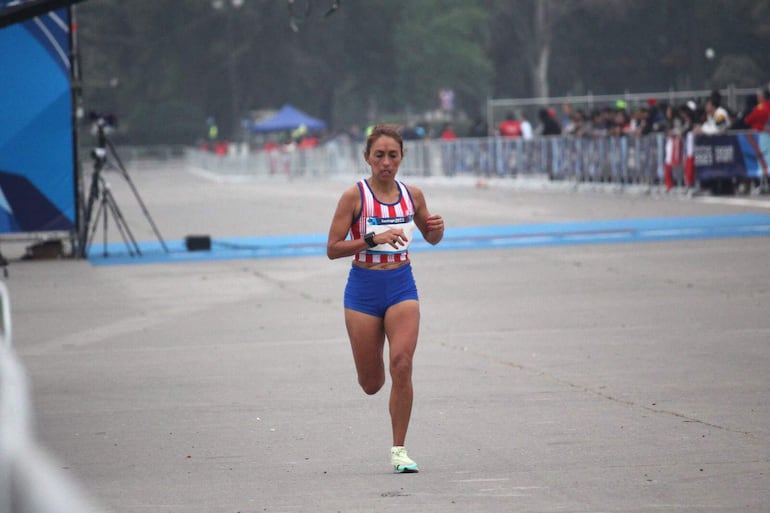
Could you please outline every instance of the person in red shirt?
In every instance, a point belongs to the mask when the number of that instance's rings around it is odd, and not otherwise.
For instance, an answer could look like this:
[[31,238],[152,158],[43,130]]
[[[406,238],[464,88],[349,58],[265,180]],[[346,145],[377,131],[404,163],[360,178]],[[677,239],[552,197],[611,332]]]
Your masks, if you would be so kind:
[[500,136],[507,137],[520,137],[522,134],[521,125],[519,121],[517,121],[513,113],[509,112],[506,116],[506,119],[499,124],[498,128],[498,132]]
[[757,96],[758,103],[751,112],[744,117],[744,124],[754,131],[763,131],[770,118],[770,92],[766,88],[758,91]]
[[308,149],[317,147],[319,143],[318,137],[314,136],[306,136],[301,139],[298,145],[298,149]]
[[440,139],[445,140],[456,140],[457,136],[453,129],[451,123],[446,123],[440,135]]

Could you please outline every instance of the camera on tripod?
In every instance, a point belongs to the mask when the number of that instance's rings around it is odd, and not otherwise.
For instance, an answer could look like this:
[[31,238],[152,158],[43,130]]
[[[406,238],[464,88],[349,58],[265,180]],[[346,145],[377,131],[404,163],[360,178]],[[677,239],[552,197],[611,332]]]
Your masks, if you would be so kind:
[[89,119],[92,126],[92,134],[97,135],[99,129],[103,130],[107,133],[111,133],[118,126],[118,119],[113,113],[102,113],[94,111],[89,112]]
[[118,123],[118,119],[114,114],[91,111],[88,117],[91,124],[91,134],[97,138],[97,145],[91,152],[91,156],[95,161],[103,163],[107,157],[107,141],[106,136],[114,131]]
[[[117,124],[117,117],[113,114],[91,111],[88,116],[91,123],[91,134],[98,138],[96,146],[91,152],[94,164],[90,187],[84,210],[82,227],[79,235],[80,257],[86,257],[101,216],[103,231],[103,255],[107,257],[107,218],[110,213],[128,250],[130,256],[141,255],[141,250],[116,202],[109,185],[102,175],[103,169],[109,164],[118,169],[130,187],[145,216],[150,224],[165,252],[169,252],[166,245],[119,156],[113,144],[107,135],[113,132]],[[108,157],[112,157],[109,163]]]

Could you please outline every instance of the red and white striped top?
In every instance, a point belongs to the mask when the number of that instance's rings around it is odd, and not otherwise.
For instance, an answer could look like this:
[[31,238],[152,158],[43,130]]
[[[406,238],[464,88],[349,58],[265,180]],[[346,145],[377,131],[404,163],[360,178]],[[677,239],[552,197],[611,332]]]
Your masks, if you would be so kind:
[[361,210],[357,218],[351,226],[350,231],[352,239],[359,239],[369,232],[381,233],[392,228],[403,229],[407,239],[405,245],[396,249],[388,244],[381,244],[356,254],[354,258],[357,262],[376,263],[387,263],[408,261],[408,246],[412,239],[412,233],[415,226],[413,220],[415,210],[413,201],[407,187],[402,182],[396,181],[400,192],[398,200],[392,204],[383,203],[377,199],[366,180],[363,179],[357,184],[361,195]]

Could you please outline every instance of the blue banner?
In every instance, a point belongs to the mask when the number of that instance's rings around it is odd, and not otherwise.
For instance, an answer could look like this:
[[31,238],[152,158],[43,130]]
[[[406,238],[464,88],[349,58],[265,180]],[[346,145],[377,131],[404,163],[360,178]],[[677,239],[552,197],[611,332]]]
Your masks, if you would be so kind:
[[734,135],[699,135],[695,137],[694,157],[697,180],[704,181],[723,179],[759,179],[767,176],[770,159],[770,134],[760,133],[746,133]]
[[[70,20],[68,8],[62,8],[39,17],[0,29],[0,151],[0,233],[47,231],[75,231],[77,202],[70,64]],[[9,0],[0,0],[0,4],[9,4]]]

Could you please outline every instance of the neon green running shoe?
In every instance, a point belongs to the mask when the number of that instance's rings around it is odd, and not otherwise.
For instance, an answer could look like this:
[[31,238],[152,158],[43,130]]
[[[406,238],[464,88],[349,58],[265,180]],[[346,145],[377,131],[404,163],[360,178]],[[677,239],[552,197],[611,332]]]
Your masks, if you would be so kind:
[[391,463],[393,466],[396,473],[415,473],[419,472],[418,464],[408,457],[406,448],[402,446],[395,446],[391,448]]

